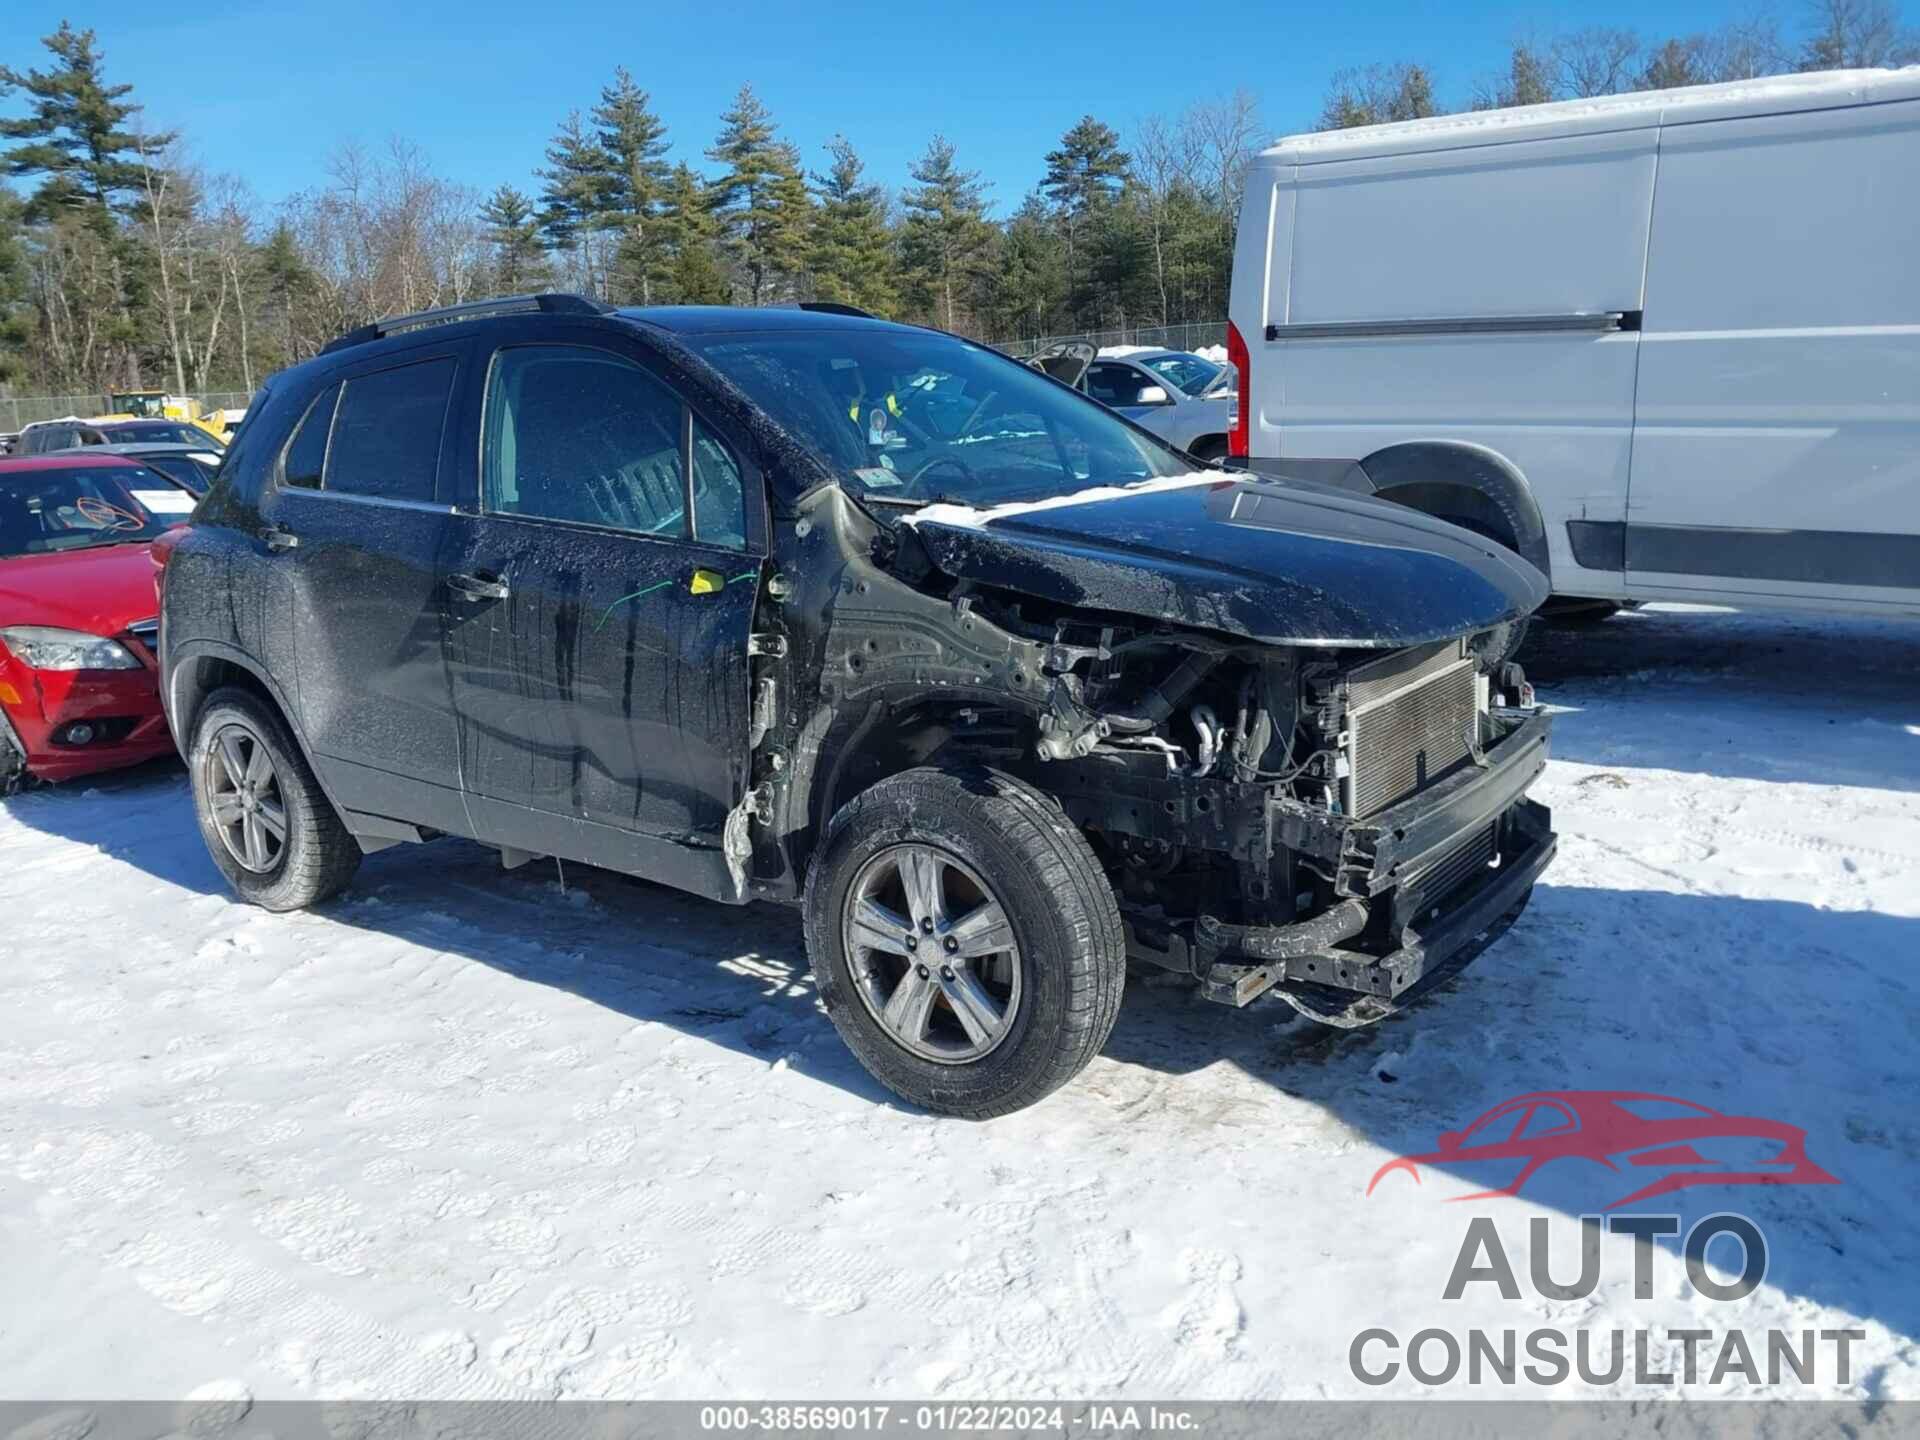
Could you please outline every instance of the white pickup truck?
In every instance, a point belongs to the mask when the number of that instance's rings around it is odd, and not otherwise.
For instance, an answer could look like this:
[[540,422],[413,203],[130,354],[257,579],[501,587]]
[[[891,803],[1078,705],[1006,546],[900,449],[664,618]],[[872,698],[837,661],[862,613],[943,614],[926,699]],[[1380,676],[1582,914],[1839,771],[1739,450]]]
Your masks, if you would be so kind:
[[1920,616],[1920,89],[1920,68],[1834,72],[1486,112],[1284,139],[1256,159],[1247,186],[1234,263],[1228,357],[1243,377],[1232,453],[1387,496],[1498,538],[1548,573],[1560,609],[1603,616],[1627,601],[1670,599]]

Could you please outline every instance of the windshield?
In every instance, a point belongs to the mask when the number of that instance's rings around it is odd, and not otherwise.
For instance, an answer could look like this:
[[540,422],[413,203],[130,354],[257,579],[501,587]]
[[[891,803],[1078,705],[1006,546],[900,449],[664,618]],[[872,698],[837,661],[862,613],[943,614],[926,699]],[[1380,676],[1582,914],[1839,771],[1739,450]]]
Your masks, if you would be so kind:
[[143,458],[141,463],[168,476],[197,496],[205,495],[217,466],[215,462],[184,454],[174,455],[151,455]]
[[1197,396],[1205,394],[1224,374],[1224,368],[1194,354],[1179,353],[1159,356],[1140,361],[1144,366],[1188,395]]
[[982,506],[1066,494],[1093,484],[1121,484],[1191,472],[1192,462],[1093,403],[998,353],[936,332],[873,330],[850,327],[798,332],[694,336],[688,342],[821,460],[853,495],[880,503],[920,504],[937,498]]
[[68,467],[0,473],[0,558],[47,553],[151,540],[188,517],[195,503],[192,494],[165,476],[143,466]]

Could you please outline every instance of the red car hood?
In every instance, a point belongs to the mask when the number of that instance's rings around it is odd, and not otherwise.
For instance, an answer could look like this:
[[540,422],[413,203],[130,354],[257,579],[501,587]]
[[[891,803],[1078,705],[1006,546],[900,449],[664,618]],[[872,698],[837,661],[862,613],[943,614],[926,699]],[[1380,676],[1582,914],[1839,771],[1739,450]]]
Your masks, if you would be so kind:
[[41,625],[110,636],[123,632],[131,623],[152,618],[157,612],[154,565],[146,542],[0,559],[0,625]]

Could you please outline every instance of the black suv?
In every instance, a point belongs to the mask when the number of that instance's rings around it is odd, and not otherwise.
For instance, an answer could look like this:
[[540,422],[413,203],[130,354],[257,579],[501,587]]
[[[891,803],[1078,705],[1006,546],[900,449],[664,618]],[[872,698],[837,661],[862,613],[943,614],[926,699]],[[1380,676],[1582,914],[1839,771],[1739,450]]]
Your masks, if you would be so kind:
[[1518,913],[1555,848],[1546,811],[1523,795],[1546,761],[1547,727],[1516,670],[1482,663],[1479,638],[1533,609],[1546,581],[1515,554],[1464,530],[1340,488],[1206,467],[1039,372],[964,339],[824,307],[610,309],[546,294],[365,326],[269,382],[163,573],[162,690],[211,854],[243,898],[276,910],[312,905],[342,889],[367,851],[454,834],[498,848],[507,864],[550,855],[640,875],[732,904],[762,898],[799,903],[821,997],[849,1046],[883,1083],[929,1109],[982,1117],[1029,1105],[1078,1073],[1114,1025],[1129,962],[1187,973],[1207,997],[1240,1005],[1267,991],[1335,1025],[1376,1020],[1456,970]]

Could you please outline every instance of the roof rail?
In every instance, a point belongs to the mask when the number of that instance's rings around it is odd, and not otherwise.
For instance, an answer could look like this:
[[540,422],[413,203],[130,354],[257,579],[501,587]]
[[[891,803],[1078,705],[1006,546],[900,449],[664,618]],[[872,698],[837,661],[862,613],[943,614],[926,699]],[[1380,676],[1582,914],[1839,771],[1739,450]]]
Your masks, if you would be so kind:
[[866,309],[838,302],[816,301],[799,301],[795,307],[808,312],[838,315],[858,318],[881,319]]
[[326,345],[319,353],[325,354],[363,344],[392,335],[430,327],[504,315],[533,312],[556,314],[597,315],[611,313],[611,307],[576,294],[550,292],[512,296],[473,302],[381,319],[342,334]]

